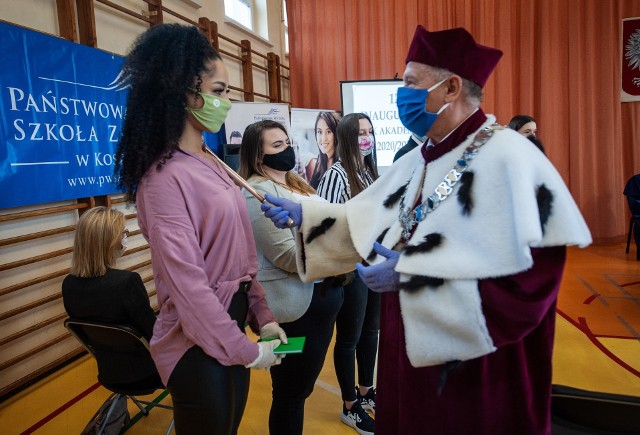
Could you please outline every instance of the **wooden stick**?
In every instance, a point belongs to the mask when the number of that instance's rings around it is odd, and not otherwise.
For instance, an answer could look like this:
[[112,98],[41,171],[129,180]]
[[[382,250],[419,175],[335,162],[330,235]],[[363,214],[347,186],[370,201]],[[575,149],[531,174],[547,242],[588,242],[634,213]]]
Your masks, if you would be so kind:
[[[243,178],[235,171],[230,167],[222,160],[207,146],[205,146],[205,150],[218,162],[233,180],[236,185],[241,188],[245,189],[261,203],[266,204],[272,205]],[[289,217],[287,221],[287,226],[291,228],[294,226],[293,220]]]
[[259,193],[245,180],[235,171],[230,167],[222,160],[207,146],[205,146],[205,150],[222,166],[238,187],[246,189],[246,190],[262,203],[266,203],[266,199]]

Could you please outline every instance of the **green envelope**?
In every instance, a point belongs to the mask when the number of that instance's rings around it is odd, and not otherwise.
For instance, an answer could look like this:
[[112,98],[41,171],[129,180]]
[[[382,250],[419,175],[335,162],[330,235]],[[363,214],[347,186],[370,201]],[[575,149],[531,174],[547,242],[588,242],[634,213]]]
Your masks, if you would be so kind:
[[[306,339],[306,337],[288,337],[288,344],[281,344],[274,349],[274,354],[297,354],[302,353]],[[276,338],[269,338],[260,341],[271,341]]]

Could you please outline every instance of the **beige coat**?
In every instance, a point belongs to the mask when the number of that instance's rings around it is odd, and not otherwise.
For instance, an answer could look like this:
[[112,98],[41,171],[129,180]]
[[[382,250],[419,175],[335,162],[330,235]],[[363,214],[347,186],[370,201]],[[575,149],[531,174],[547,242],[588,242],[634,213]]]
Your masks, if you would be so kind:
[[[305,283],[301,281],[296,268],[295,242],[293,230],[276,228],[270,220],[264,217],[259,201],[246,191],[244,193],[255,239],[258,257],[258,279],[264,287],[268,305],[278,322],[282,323],[297,320],[308,310],[313,294],[313,283]],[[255,177],[250,177],[249,182],[256,190],[262,194],[268,193],[273,196],[296,200],[289,191],[271,181]]]

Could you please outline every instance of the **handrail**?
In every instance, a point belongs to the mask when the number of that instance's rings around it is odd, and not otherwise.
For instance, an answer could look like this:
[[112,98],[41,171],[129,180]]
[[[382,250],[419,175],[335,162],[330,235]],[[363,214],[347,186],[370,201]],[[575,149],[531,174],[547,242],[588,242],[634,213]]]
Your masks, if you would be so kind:
[[4,338],[0,339],[0,347],[6,344],[16,340],[43,328],[69,316],[65,313],[60,314],[28,327]]
[[258,64],[254,62],[251,62],[251,65],[256,68],[257,68],[266,72],[268,72],[271,70],[268,67]]
[[70,270],[69,267],[65,269],[61,270],[26,281],[7,287],[0,289],[0,297],[22,289],[41,283],[69,274]]
[[23,259],[8,263],[0,264],[0,272],[17,268],[23,266],[46,260],[50,259],[71,253],[74,248],[70,247],[50,252],[40,255]]
[[29,358],[34,355],[44,350],[48,349],[52,346],[72,336],[67,332],[54,338],[19,355],[15,357],[0,364],[0,371],[5,370],[10,367]]
[[5,239],[0,239],[0,246],[6,246],[19,243],[26,241],[34,240],[54,235],[64,234],[75,231],[76,225],[68,225],[70,226],[56,228],[39,232],[31,233],[19,236],[17,236]]
[[235,59],[239,61],[242,61],[242,57],[238,55],[232,53],[225,50],[220,49],[219,52],[219,53]]
[[230,43],[233,45],[236,45],[237,47],[241,47],[241,44],[234,40],[222,34],[218,33],[218,37],[221,39]]
[[253,49],[251,49],[251,52],[259,57],[264,58],[262,59],[268,60],[268,57],[265,55]]
[[69,205],[52,207],[41,209],[29,211],[12,213],[3,215],[0,215],[0,223],[6,222],[33,217],[38,217],[58,213],[64,211],[71,211],[84,209],[89,207],[89,205],[85,203],[78,203]]
[[128,15],[139,19],[148,23],[153,24],[154,20],[149,18],[144,15],[135,12],[131,10],[112,2],[108,0],[94,0],[97,2],[113,8]]
[[164,6],[162,6],[163,13],[164,12],[166,12],[171,15],[184,21],[197,27],[201,27],[199,23],[188,18],[178,13],[171,10]]
[[62,297],[61,293],[57,293],[48,296],[7,311],[0,313],[0,322],[10,318],[16,316],[14,315],[20,314],[35,308],[45,305]]

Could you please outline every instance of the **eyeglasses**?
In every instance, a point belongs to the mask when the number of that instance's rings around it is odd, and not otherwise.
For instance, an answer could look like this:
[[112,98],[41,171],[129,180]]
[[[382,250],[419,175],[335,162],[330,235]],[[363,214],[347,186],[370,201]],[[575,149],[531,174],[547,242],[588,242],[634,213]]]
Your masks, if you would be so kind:
[[123,232],[123,236],[126,237],[130,236],[129,235],[129,230],[127,229],[126,228]]

